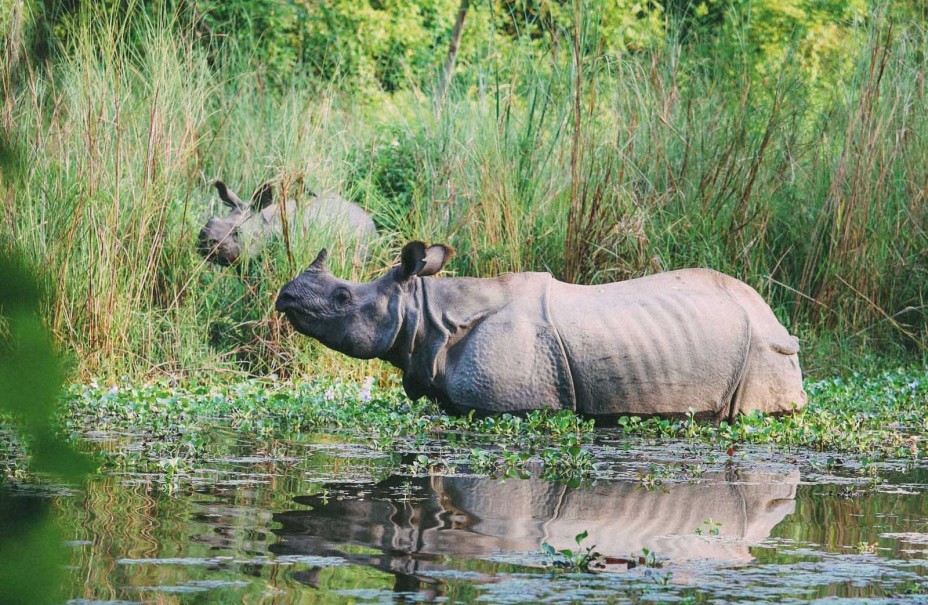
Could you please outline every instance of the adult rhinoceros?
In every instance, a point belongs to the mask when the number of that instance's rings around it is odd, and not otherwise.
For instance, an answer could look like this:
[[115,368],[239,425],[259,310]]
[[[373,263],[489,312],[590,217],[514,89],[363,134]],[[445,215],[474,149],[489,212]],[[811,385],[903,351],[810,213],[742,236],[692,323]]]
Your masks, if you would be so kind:
[[221,200],[231,209],[227,217],[210,217],[198,235],[198,248],[207,259],[218,264],[229,265],[244,257],[254,255],[270,239],[283,233],[284,217],[292,235],[308,230],[325,239],[352,248],[355,258],[365,257],[367,245],[378,235],[372,218],[359,206],[336,195],[315,196],[302,207],[293,199],[274,204],[272,187],[270,183],[262,184],[253,195],[251,205],[245,203],[219,179],[214,183]]
[[452,255],[449,247],[412,242],[403,248],[401,263],[375,282],[357,284],[334,277],[326,268],[324,248],[309,268],[283,288],[275,304],[300,332],[354,358],[383,358],[402,370],[404,390],[413,399],[426,395],[454,412],[521,412],[540,408],[567,409],[589,415],[698,413],[701,417],[727,419],[752,410],[775,413],[802,407],[806,401],[797,354],[798,342],[779,322],[758,293],[743,282],[708,269],[684,269],[617,283],[590,286],[561,283],[546,273],[513,273],[494,278],[432,278]]

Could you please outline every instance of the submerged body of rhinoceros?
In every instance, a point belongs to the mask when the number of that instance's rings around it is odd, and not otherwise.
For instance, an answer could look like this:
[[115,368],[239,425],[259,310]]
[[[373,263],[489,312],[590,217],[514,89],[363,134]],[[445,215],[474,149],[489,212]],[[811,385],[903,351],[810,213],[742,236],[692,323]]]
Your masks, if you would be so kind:
[[449,255],[447,248],[415,242],[404,247],[402,264],[377,281],[360,284],[337,279],[324,268],[324,251],[313,265],[283,289],[276,304],[300,332],[316,338],[327,346],[357,358],[383,358],[403,370],[403,385],[409,397],[427,396],[457,412],[522,412],[541,408],[568,409],[590,415],[674,415],[693,411],[700,416],[724,419],[755,410],[774,414],[800,408],[806,401],[797,354],[798,345],[754,289],[735,279],[707,269],[687,269],[611,284],[588,286],[561,283],[546,273],[516,273],[493,278],[429,278],[441,268]]

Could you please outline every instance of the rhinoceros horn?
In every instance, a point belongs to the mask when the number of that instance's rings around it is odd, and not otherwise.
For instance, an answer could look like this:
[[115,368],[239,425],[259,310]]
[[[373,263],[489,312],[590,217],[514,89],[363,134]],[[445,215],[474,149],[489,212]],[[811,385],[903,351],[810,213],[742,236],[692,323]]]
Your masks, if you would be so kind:
[[325,264],[328,254],[327,248],[322,248],[315,259],[304,272],[319,273],[323,273],[327,271],[327,268]]

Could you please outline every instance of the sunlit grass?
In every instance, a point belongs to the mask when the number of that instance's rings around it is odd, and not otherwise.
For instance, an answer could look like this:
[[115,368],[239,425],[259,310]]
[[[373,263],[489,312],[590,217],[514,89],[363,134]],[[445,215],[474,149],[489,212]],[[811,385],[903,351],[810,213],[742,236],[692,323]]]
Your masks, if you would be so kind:
[[[489,276],[509,271],[549,271],[569,281],[606,282],[687,266],[709,266],[742,278],[758,289],[811,352],[823,335],[854,347],[879,346],[903,353],[925,347],[925,285],[928,281],[928,214],[924,185],[928,180],[928,118],[923,110],[926,37],[917,29],[873,27],[870,44],[853,57],[851,74],[826,93],[811,90],[789,66],[761,83],[739,62],[706,61],[673,39],[656,51],[574,57],[567,46],[540,58],[537,49],[515,48],[501,73],[488,64],[478,86],[452,92],[441,111],[420,91],[355,99],[334,85],[268,87],[262,75],[226,49],[204,49],[182,20],[116,14],[90,6],[68,24],[68,45],[52,63],[25,66],[18,81],[6,79],[2,131],[27,159],[28,170],[0,181],[6,204],[0,237],[28,257],[58,294],[45,308],[46,319],[73,360],[77,380],[93,375],[172,376],[337,374],[356,381],[371,373],[384,380],[394,372],[384,364],[354,363],[296,336],[272,308],[277,290],[318,253],[318,244],[296,238],[288,252],[281,243],[240,269],[208,266],[194,251],[196,231],[211,210],[209,181],[220,176],[245,197],[262,181],[274,180],[282,194],[338,192],[370,210],[383,234],[366,267],[342,266],[337,272],[360,280],[379,276],[411,238],[450,244],[457,252],[448,274]],[[830,371],[830,361],[818,359],[807,366]]]

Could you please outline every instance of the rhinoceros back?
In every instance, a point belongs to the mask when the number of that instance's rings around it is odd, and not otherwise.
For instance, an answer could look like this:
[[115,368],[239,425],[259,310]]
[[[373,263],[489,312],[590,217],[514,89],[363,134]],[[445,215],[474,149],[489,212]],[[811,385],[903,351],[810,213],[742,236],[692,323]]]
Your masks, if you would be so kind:
[[376,236],[377,231],[372,219],[361,207],[336,195],[324,195],[312,200],[306,207],[304,213],[304,223],[325,226],[332,226],[343,232],[350,233],[359,240],[368,240]]
[[550,309],[568,357],[579,412],[596,415],[629,414],[679,414],[691,408],[697,413],[719,417],[728,415],[728,407],[746,368],[752,339],[750,320],[746,312],[719,280],[730,279],[720,274],[704,270],[681,270],[602,286],[580,286],[556,282],[551,290]]

